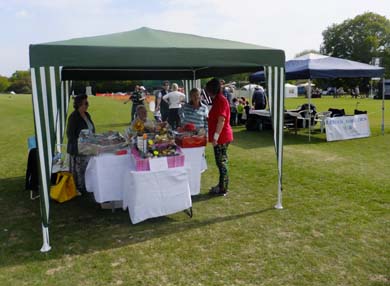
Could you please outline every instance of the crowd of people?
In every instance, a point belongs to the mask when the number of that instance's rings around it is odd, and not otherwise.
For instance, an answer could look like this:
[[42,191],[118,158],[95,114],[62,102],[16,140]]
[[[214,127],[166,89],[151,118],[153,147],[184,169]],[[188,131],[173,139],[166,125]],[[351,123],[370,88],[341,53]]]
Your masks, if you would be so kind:
[[[228,101],[230,108],[231,112],[230,123],[231,126],[236,126],[245,124],[249,116],[250,109],[266,109],[267,101],[264,89],[260,86],[256,86],[252,96],[251,103],[249,101],[246,97],[234,97],[234,88],[229,85],[225,85],[225,82],[221,79],[220,84],[222,89],[222,93]],[[209,102],[207,98],[203,97],[202,102]]]
[[[179,127],[191,123],[195,125],[197,129],[204,128],[209,142],[213,145],[215,161],[219,171],[219,182],[209,190],[210,194],[217,195],[227,195],[229,183],[228,164],[228,148],[233,139],[232,126],[244,124],[253,105],[254,109],[264,109],[266,105],[266,98],[263,90],[258,88],[254,91],[251,105],[245,97],[235,97],[232,88],[226,85],[224,81],[215,78],[206,83],[205,88],[201,90],[194,88],[189,91],[189,101],[185,102],[186,95],[180,91],[179,86],[173,82],[172,87],[168,81],[164,81],[162,88],[156,93],[155,100],[154,120],[158,122],[167,122],[171,129],[175,130]],[[81,192],[85,191],[84,173],[90,157],[78,153],[77,143],[81,129],[88,129],[94,134],[95,129],[92,119],[88,112],[88,99],[86,95],[79,95],[74,98],[74,110],[70,116],[67,129],[68,143],[68,152],[71,156],[70,169],[74,176],[77,189]],[[147,109],[144,103],[146,98],[143,86],[136,85],[134,90],[124,103],[132,102],[130,124],[140,120],[147,124],[154,124],[148,117]]]

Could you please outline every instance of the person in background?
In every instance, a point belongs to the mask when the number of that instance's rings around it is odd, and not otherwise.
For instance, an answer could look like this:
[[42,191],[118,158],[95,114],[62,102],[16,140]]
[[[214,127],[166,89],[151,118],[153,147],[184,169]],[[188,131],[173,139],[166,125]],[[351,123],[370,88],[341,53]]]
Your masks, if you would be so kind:
[[159,110],[155,110],[153,114],[154,116],[155,121],[158,122],[162,122],[161,113]]
[[89,161],[90,156],[80,155],[78,151],[78,140],[80,131],[84,129],[88,129],[91,133],[95,133],[95,128],[91,117],[87,111],[89,106],[88,98],[87,95],[79,95],[74,98],[73,106],[74,110],[69,117],[68,122],[67,129],[66,133],[68,138],[67,151],[70,155],[70,164],[69,162],[70,171],[73,175],[75,181],[76,187],[79,193],[86,191],[85,184],[85,171]]
[[227,152],[229,144],[233,141],[233,133],[230,124],[230,106],[227,100],[222,93],[221,85],[218,79],[215,78],[206,83],[206,90],[214,102],[209,113],[208,121],[209,131],[209,140],[213,145],[216,164],[219,170],[219,183],[215,186],[211,188],[209,193],[215,195],[221,195],[225,196],[228,192],[229,179],[228,170],[228,156]]
[[312,91],[312,97],[315,98],[321,97],[321,90],[317,87],[318,88],[313,88]]
[[161,121],[165,121],[164,122],[168,120],[169,106],[169,104],[163,100],[162,101],[163,96],[169,93],[170,84],[169,81],[164,81],[163,83],[163,87],[158,93],[155,100],[155,108],[156,112],[160,112],[161,117]]
[[222,93],[225,97],[226,98],[225,83],[226,82],[222,79],[220,79],[220,84]]
[[253,105],[255,110],[259,110],[267,108],[266,107],[266,97],[264,91],[261,87],[257,86],[256,85],[252,98],[252,105]]
[[182,93],[178,91],[178,86],[176,83],[172,84],[172,92],[167,93],[167,94],[162,97],[163,101],[164,101],[169,104],[168,122],[172,129],[175,129],[180,126],[180,121],[179,110],[181,107],[182,102],[185,100],[185,95]]
[[[251,107],[249,103],[249,101],[245,101],[244,112],[245,110],[243,117],[243,123],[245,124],[249,117],[249,114]],[[245,115],[245,120],[244,118]]]
[[344,89],[343,91],[343,87],[339,87],[336,91],[333,97],[336,98],[341,96],[345,94]]
[[137,106],[142,105],[144,104],[144,100],[145,98],[140,86],[136,84],[135,89],[131,95],[130,96],[128,100],[124,101],[124,104],[129,103],[127,102],[132,101],[133,105],[132,103],[131,117],[130,122],[134,119],[137,107]]
[[241,97],[238,101],[237,110],[237,125],[241,125],[242,123],[242,119],[244,111],[244,105],[242,100]]
[[222,79],[220,79],[220,82],[222,93],[225,97],[225,98],[229,100],[228,101],[230,104],[232,99],[230,95],[230,99],[229,97],[229,91],[227,86],[225,86],[225,81]]
[[358,85],[357,84],[354,90],[355,92],[355,96],[357,99],[360,95],[360,90]]
[[193,123],[197,129],[204,128],[207,135],[208,131],[208,110],[207,106],[203,104],[200,100],[200,92],[197,88],[193,88],[189,94],[189,102],[183,105],[180,111],[181,125],[183,126],[188,123]]
[[154,128],[154,123],[149,119],[147,117],[147,110],[145,106],[146,105],[138,105],[136,111],[136,115],[132,122],[131,123],[130,127],[132,128],[130,129],[134,129],[134,127],[137,122],[138,121],[142,121],[145,127],[151,129],[153,126]]
[[224,90],[224,94],[230,105],[231,103],[232,105],[232,103],[234,92],[233,88],[229,87],[225,87]]
[[232,126],[236,126],[237,124],[237,110],[238,102],[237,98],[233,98],[232,103],[230,106],[231,117],[230,118],[230,125]]

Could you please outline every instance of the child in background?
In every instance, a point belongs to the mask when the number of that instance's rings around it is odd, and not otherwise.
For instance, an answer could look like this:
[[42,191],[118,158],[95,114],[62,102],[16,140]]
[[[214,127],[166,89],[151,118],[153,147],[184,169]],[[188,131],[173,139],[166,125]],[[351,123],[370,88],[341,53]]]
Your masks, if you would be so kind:
[[237,109],[237,124],[240,125],[242,124],[242,119],[244,111],[244,105],[242,99],[240,98],[238,102]]
[[242,116],[245,117],[245,122],[243,119],[243,124],[245,124],[249,117],[249,113],[251,106],[250,108],[249,101],[245,101],[244,112],[245,110],[245,115]]
[[232,103],[230,107],[231,111],[230,124],[231,126],[235,126],[237,123],[237,110],[238,102],[237,98],[233,98]]

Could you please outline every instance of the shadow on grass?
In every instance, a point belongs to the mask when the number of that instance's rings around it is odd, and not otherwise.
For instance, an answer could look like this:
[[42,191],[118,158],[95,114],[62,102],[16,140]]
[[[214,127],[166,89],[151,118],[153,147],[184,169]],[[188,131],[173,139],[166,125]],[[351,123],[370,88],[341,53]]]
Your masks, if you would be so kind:
[[[25,177],[21,176],[20,177],[4,178],[0,178],[0,191],[7,191],[5,190],[11,191],[24,190],[25,186]],[[1,193],[0,195],[1,197]]]
[[200,193],[200,194],[193,196],[191,196],[191,199],[193,203],[195,203],[209,200],[218,198],[219,197],[221,196],[212,195],[208,193]]
[[[194,216],[191,220],[183,211],[182,217],[177,215],[173,218],[169,216],[150,219],[136,225],[132,225],[127,211],[118,210],[113,213],[109,210],[103,210],[93,200],[92,195],[83,195],[63,204],[51,201],[50,210],[51,214],[50,237],[53,249],[48,253],[42,255],[39,251],[42,241],[40,222],[39,201],[30,201],[27,195],[12,188],[0,193],[0,206],[2,210],[0,220],[0,240],[1,244],[0,253],[0,267],[5,267],[37,261],[42,261],[61,258],[65,255],[71,255],[86,254],[105,250],[118,248],[170,235],[217,224],[257,215],[273,209],[269,208],[254,211],[204,219],[196,219],[196,203],[213,197],[202,195],[198,199],[194,199]],[[13,178],[9,180],[10,185],[20,185],[22,178]]]
[[[247,131],[245,128],[239,127],[234,129],[234,140],[232,143],[232,145],[245,149],[263,148],[273,146],[274,144],[274,135],[272,130],[256,131]],[[297,134],[291,133],[285,131],[283,145],[290,145],[313,144],[322,144],[327,143],[323,136],[319,131],[312,132],[311,136],[311,140],[309,143],[308,134],[306,131],[302,131]]]

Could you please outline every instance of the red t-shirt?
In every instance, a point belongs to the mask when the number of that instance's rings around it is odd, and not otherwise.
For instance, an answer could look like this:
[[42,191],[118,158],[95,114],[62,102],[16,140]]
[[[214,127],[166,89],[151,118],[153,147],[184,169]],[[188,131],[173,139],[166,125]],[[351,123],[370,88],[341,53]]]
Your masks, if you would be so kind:
[[218,140],[218,144],[224,144],[233,141],[233,134],[232,129],[230,125],[230,107],[229,103],[225,97],[221,94],[216,95],[213,101],[212,107],[209,113],[208,120],[209,138],[209,142],[213,142],[214,134],[216,130],[218,119],[219,116],[223,116],[225,119],[224,125],[221,132]]

